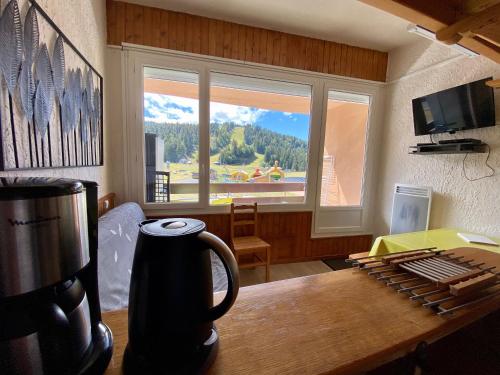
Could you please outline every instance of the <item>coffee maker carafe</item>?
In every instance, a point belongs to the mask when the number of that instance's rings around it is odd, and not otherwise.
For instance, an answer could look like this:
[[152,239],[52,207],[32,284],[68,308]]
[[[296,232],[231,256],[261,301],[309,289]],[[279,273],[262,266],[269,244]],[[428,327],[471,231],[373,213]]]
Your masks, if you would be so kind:
[[[218,347],[218,335],[213,321],[218,319],[230,309],[237,297],[239,286],[239,275],[237,263],[230,249],[221,239],[205,230],[205,223],[192,219],[176,219],[148,220],[141,223],[132,269],[129,299],[129,340],[124,359],[124,374],[199,374],[207,370],[215,358]],[[224,299],[217,305],[213,307],[213,292],[210,248],[214,251],[223,263],[228,279],[228,288]]]
[[0,178],[0,373],[4,375],[19,374],[36,375],[102,374],[111,358],[113,341],[111,331],[101,320],[97,283],[97,187],[95,183],[64,179],[44,178]]

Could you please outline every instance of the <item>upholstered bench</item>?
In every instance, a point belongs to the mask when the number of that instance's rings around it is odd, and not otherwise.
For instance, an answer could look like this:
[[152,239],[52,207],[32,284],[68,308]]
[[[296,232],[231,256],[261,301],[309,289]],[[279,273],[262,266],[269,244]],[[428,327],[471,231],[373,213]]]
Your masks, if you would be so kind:
[[[140,222],[146,219],[144,213],[139,205],[135,203],[125,203],[109,211],[98,219],[98,272],[101,309],[107,311],[120,309],[128,307],[128,300],[131,271]],[[215,253],[211,251],[213,286],[214,291],[227,290],[227,279],[223,265]]]

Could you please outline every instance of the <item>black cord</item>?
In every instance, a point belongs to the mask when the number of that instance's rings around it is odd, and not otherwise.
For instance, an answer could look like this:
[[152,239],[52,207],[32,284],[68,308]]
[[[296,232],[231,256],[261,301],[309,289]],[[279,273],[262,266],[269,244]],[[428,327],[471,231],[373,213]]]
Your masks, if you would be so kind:
[[465,166],[465,162],[469,154],[470,153],[466,153],[464,158],[463,161],[462,167],[463,175],[467,180],[472,182],[480,180],[491,177],[495,175],[495,169],[488,163],[490,155],[490,146],[486,145],[488,149],[487,156],[485,162],[486,167],[487,167],[491,170],[490,174],[488,174],[484,176],[476,178],[472,178],[468,177],[466,171]]

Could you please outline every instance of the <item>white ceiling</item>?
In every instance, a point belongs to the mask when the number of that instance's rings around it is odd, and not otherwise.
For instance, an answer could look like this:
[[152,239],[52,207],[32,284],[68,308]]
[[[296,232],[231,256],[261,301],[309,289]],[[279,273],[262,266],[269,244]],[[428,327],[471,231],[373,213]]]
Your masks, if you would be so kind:
[[124,0],[129,2],[177,11],[259,27],[338,42],[383,51],[388,51],[397,47],[417,41],[418,37],[407,32],[406,29],[408,22],[355,0]]

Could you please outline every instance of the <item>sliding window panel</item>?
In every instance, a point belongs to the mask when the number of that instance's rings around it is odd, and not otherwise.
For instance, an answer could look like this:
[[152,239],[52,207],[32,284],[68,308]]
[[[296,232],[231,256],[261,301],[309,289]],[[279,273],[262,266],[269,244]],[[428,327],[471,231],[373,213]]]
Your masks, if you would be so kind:
[[210,74],[210,205],[258,203],[263,204],[304,204],[307,181],[308,159],[311,125],[311,92],[313,88],[309,85],[216,72]]
[[200,151],[199,100],[199,73],[148,67],[144,67],[143,121],[144,125],[144,171],[145,203],[190,204],[199,202],[200,192],[200,170],[199,155]]
[[329,90],[328,95],[323,153],[321,183],[321,195],[320,206],[325,207],[352,206],[362,206],[362,189],[366,144],[366,135],[370,100],[369,96]]
[[365,168],[367,149],[367,138],[371,99],[370,95],[330,89],[326,89],[326,101],[324,111],[324,131],[322,139],[322,152],[320,156],[320,174],[318,184],[319,189],[317,193],[317,207],[315,211],[315,233],[321,233],[335,232],[339,233],[361,231],[363,227],[364,210]]

